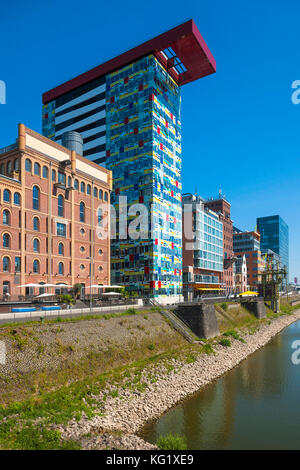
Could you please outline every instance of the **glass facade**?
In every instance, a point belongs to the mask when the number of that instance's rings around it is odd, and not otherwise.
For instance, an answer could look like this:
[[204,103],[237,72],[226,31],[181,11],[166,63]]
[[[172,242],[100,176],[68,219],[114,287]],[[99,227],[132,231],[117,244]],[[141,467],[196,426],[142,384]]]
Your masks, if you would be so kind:
[[194,257],[194,268],[201,268],[216,271],[223,272],[223,225],[219,220],[218,214],[214,215],[211,212],[207,214],[202,206],[197,211],[196,223],[194,227],[196,234]]
[[[166,295],[179,295],[182,291],[182,228],[181,205],[181,124],[180,117],[181,103],[180,88],[152,54],[106,76],[106,166],[113,172],[113,190],[111,196],[111,201],[117,211],[116,226],[116,236],[112,243],[112,283],[124,284],[142,294],[151,296]],[[150,233],[142,239],[120,239],[119,200],[120,196],[126,197],[129,208],[132,204],[142,204],[147,208],[149,215]]]
[[281,263],[282,267],[286,266],[288,273],[289,271],[289,232],[288,225],[284,221],[278,214],[274,216],[264,217],[257,219],[257,224],[258,230],[261,235],[261,251],[264,253],[271,250],[279,255],[281,259]]

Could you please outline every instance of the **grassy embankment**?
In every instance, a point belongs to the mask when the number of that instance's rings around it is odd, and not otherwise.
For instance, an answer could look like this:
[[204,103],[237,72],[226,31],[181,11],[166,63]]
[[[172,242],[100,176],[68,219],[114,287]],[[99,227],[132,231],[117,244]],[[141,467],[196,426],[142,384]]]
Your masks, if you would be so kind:
[[[193,363],[200,354],[214,354],[214,345],[221,343],[226,347],[231,346],[230,338],[243,340],[243,333],[253,334],[259,329],[260,325],[282,315],[292,314],[299,306],[292,307],[286,302],[282,302],[281,313],[276,315],[268,309],[267,319],[257,320],[250,314],[242,308],[228,310],[225,306],[216,305],[221,336],[210,340],[203,340],[201,345],[186,344],[179,340],[177,347],[172,348],[168,345],[156,344],[147,345],[139,358],[133,356],[124,358],[124,363],[114,367],[114,358],[108,353],[104,362],[99,367],[99,357],[91,355],[80,363],[73,364],[69,361],[68,368],[52,376],[50,371],[44,373],[44,377],[40,387],[31,389],[29,398],[16,402],[12,401],[0,406],[0,449],[75,449],[80,448],[79,443],[72,441],[62,441],[59,432],[55,430],[55,425],[66,423],[75,417],[79,419],[83,412],[89,417],[102,412],[96,396],[104,390],[110,390],[102,398],[103,402],[109,396],[117,396],[119,387],[142,392],[147,386],[143,381],[145,369],[149,369],[153,381],[155,381],[155,368],[164,364],[169,372],[174,368],[172,364],[174,359],[183,363]],[[72,319],[59,320],[59,323],[81,321],[77,319]],[[117,316],[128,316],[129,312],[122,314],[111,314],[110,318]],[[5,331],[3,326],[0,331]]]

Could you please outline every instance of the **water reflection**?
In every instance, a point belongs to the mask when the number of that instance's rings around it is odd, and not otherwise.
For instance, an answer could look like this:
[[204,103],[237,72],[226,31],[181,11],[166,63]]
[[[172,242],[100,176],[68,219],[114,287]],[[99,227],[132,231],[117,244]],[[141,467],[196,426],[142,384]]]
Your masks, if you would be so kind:
[[251,356],[239,366],[205,389],[168,412],[156,422],[146,426],[143,431],[142,436],[151,442],[155,442],[159,436],[171,432],[175,432],[186,436],[189,449],[300,449],[300,415],[299,402],[300,380],[300,366],[293,365],[291,361],[292,350],[291,345],[295,339],[300,339],[300,322],[296,322],[279,335],[266,346]]

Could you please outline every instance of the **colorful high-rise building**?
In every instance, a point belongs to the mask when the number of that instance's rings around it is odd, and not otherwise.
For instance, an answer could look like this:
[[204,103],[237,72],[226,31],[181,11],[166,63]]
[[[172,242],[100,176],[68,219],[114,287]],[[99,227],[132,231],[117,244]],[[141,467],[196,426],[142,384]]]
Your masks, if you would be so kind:
[[[83,137],[83,156],[103,165],[113,171],[113,190],[110,198],[116,210],[116,237],[112,242],[112,282],[122,284],[146,296],[160,296],[160,300],[173,301],[182,295],[182,274],[181,157],[181,86],[215,72],[215,61],[192,19],[59,86],[43,95],[43,132],[47,137],[60,142],[65,131],[78,131]],[[121,223],[120,210],[129,210],[133,204],[143,204],[149,215],[149,233],[142,232],[139,238],[130,238]],[[131,208],[129,221],[135,216]]]

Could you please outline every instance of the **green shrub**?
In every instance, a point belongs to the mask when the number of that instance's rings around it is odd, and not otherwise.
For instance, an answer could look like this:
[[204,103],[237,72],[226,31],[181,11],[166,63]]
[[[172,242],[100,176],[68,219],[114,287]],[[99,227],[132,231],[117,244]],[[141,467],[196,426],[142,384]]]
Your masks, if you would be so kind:
[[214,354],[215,352],[212,346],[210,345],[212,344],[207,343],[209,344],[205,344],[203,347],[203,352],[206,354],[211,355],[209,354]]
[[151,351],[153,351],[155,348],[154,343],[153,345],[152,343],[148,345],[148,349]]
[[126,313],[129,315],[135,315],[136,314],[136,310],[134,308],[130,308],[126,310]]
[[168,435],[159,437],[156,444],[159,449],[164,450],[185,450],[187,449],[187,445],[185,437],[181,436],[181,435],[169,433]]
[[222,338],[219,342],[219,344],[225,347],[229,347],[231,346],[231,342],[230,340],[226,338]]
[[229,310],[228,309],[228,304],[225,302],[224,302],[220,304],[221,308],[225,311]]

